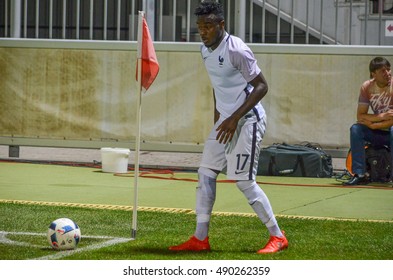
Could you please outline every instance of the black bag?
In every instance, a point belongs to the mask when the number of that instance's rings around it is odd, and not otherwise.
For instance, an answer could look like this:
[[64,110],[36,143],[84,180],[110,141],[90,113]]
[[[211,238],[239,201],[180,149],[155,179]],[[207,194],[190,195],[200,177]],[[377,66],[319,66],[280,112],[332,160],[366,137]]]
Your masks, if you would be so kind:
[[[365,147],[366,159],[366,172],[372,182],[389,182],[391,178],[391,174],[392,162],[391,155],[389,147],[385,146],[375,146],[367,144]],[[352,168],[352,157],[351,150],[349,150],[346,161],[346,166],[348,171],[353,175]]]
[[284,144],[274,144],[268,147],[261,149],[257,174],[259,175],[272,176],[306,177],[319,177],[321,178],[333,176],[333,169],[331,156],[326,153],[318,144],[314,144],[307,142],[294,145]]

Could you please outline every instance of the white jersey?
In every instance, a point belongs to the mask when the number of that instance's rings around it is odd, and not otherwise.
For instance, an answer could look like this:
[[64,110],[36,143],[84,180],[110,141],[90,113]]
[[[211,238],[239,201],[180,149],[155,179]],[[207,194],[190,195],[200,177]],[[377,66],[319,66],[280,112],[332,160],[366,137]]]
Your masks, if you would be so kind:
[[[226,33],[224,38],[216,49],[212,50],[202,44],[201,53],[214,90],[216,101],[216,108],[222,117],[226,118],[232,115],[244,102],[253,89],[249,82],[253,80],[261,71],[253,54],[249,47],[239,38]],[[252,110],[256,116],[258,120],[262,119],[265,115],[265,111],[259,102]]]
[[223,40],[215,50],[211,50],[203,45],[201,48],[201,53],[212,84],[214,89],[216,104],[216,108],[220,114],[220,118],[215,124],[205,143],[204,150],[200,166],[210,169],[222,171],[226,166],[227,172],[227,178],[234,180],[255,180],[257,172],[258,161],[260,146],[265,132],[266,122],[266,117],[265,112],[261,104],[259,103],[239,121],[236,131],[231,141],[225,144],[217,142],[217,128],[222,122],[225,119],[232,115],[245,101],[253,90],[253,86],[249,84],[261,71],[253,54],[247,45],[239,38],[225,33]]

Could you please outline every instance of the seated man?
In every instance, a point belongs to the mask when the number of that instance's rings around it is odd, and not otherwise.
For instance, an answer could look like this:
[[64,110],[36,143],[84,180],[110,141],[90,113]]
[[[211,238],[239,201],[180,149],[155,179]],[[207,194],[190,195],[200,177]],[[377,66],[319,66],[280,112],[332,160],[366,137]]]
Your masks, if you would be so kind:
[[[393,153],[393,81],[391,73],[391,67],[390,63],[386,58],[380,57],[376,57],[369,63],[370,79],[364,82],[360,90],[357,112],[357,123],[352,125],[350,132],[350,145],[352,156],[352,170],[353,176],[349,181],[344,183],[344,185],[357,185],[366,184],[370,181],[365,174],[366,169],[365,150],[365,143],[368,142],[372,145],[380,146],[385,145],[391,147],[391,153]],[[374,113],[368,113],[370,107]]]

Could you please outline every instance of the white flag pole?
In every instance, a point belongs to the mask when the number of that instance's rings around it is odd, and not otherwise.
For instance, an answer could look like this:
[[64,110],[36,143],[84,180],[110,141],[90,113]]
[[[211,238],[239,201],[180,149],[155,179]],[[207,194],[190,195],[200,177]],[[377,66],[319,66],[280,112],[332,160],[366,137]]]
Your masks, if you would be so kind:
[[140,142],[141,118],[141,112],[142,106],[141,102],[142,82],[142,46],[143,24],[144,11],[139,11],[138,24],[138,32],[137,57],[138,71],[137,75],[138,79],[137,92],[136,125],[135,155],[134,174],[134,204],[133,208],[132,229],[131,236],[134,240],[136,238],[137,228],[137,216],[138,194],[138,188],[139,166]]

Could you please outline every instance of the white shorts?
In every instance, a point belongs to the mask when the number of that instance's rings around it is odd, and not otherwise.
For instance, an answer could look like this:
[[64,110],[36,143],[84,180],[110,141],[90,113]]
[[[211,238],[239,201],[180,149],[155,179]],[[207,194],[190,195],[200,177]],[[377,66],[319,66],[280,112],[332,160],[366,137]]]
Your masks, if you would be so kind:
[[223,120],[220,118],[218,122],[213,127],[204,145],[204,149],[200,166],[214,170],[222,171],[226,168],[227,178],[231,180],[255,180],[257,171],[260,147],[265,132],[266,124],[265,117],[259,121],[257,121],[255,116],[245,115],[249,117],[244,117],[239,121],[237,130],[231,142],[226,144],[220,144],[216,139],[217,133],[216,129]]

